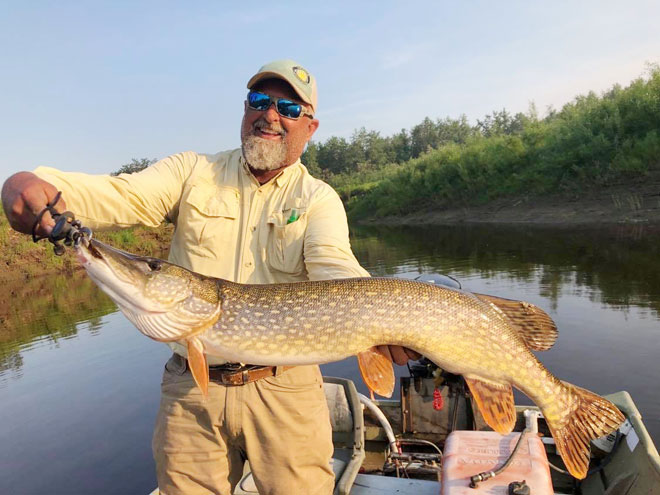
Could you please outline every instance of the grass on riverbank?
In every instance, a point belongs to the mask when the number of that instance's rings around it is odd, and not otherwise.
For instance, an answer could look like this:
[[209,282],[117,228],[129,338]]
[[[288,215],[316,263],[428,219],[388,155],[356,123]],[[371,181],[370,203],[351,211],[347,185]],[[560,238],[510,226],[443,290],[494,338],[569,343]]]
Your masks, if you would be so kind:
[[616,184],[633,183],[660,168],[660,67],[651,67],[647,77],[637,79],[625,88],[615,86],[600,96],[592,92],[585,96],[578,96],[559,111],[552,111],[543,120],[531,113],[508,129],[473,133],[461,142],[446,142],[404,163],[395,163],[365,171],[343,172],[326,178],[341,194],[351,219],[370,219],[406,215],[414,212],[482,205],[496,199],[517,196],[535,197],[556,193],[580,195],[587,190],[596,190]]
[[[76,268],[77,263],[71,249],[67,249],[63,256],[56,256],[53,251],[52,246],[46,239],[35,244],[32,240],[31,236],[19,233],[10,228],[3,211],[0,215],[0,280],[5,280],[37,276],[45,273],[62,271],[69,272]],[[116,231],[100,232],[94,234],[96,238],[113,246],[137,254],[164,257],[172,235],[173,229],[172,225],[163,225],[157,228],[138,227]]]

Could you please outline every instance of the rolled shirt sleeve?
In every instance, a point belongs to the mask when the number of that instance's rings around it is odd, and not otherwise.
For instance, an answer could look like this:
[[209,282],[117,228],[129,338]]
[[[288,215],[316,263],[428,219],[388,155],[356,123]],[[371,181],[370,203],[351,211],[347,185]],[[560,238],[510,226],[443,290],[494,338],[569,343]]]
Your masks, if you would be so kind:
[[158,226],[164,221],[175,221],[183,185],[195,164],[196,154],[188,152],[168,157],[137,173],[115,176],[65,172],[47,167],[40,167],[33,171],[40,178],[52,184],[61,191],[68,210],[72,211],[85,225],[93,229],[104,229],[137,225]]

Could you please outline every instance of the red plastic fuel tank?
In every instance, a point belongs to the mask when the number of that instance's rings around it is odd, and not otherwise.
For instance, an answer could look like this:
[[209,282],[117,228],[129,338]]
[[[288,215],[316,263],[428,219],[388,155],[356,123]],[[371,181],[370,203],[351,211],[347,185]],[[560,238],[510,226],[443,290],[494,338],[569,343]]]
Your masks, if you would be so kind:
[[525,481],[534,495],[554,495],[548,462],[543,443],[535,434],[527,434],[508,468],[495,477],[479,483],[476,489],[469,488],[471,476],[488,471],[493,471],[502,465],[510,455],[518,440],[520,433],[504,435],[489,431],[455,431],[448,436],[444,449],[442,473],[442,495],[475,495],[479,494],[498,495],[507,495],[509,483],[516,481]]

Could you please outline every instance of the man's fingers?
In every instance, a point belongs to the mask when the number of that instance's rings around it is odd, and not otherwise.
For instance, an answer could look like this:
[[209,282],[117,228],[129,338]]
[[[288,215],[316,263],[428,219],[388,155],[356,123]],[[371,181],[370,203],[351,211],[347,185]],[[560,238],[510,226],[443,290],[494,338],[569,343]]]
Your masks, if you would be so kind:
[[381,346],[376,346],[376,349],[382,354],[389,359],[393,361],[393,357],[391,353],[390,352],[390,346],[384,345],[379,345]]
[[[57,189],[51,184],[28,172],[20,172],[7,179],[2,189],[2,204],[10,224],[15,230],[23,233],[30,234],[40,212],[44,210],[48,204],[53,202],[57,194]],[[54,224],[51,214],[46,211],[41,218],[35,233],[41,236],[48,235],[51,231]],[[67,208],[64,202],[61,198],[54,207],[56,211],[61,212]]]
[[405,353],[402,347],[398,346],[378,346],[378,350],[394,362],[399,365],[404,365],[408,362],[408,357]]
[[410,360],[418,360],[422,358],[422,355],[413,350],[406,347],[402,347],[402,348]]
[[405,365],[410,360],[416,360],[421,359],[422,355],[410,349],[405,347],[392,345],[382,345],[376,347],[379,352],[394,362],[399,365]]

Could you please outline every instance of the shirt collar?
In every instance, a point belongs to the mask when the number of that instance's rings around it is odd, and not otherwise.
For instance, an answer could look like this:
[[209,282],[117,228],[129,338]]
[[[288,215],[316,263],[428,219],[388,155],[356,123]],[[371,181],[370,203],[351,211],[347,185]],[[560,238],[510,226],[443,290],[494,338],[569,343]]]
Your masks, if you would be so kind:
[[280,174],[274,178],[275,182],[278,187],[281,187],[285,182],[289,180],[289,177],[293,174],[295,170],[299,168],[301,164],[300,159],[289,166],[282,170]]
[[[297,161],[283,169],[279,174],[270,181],[262,186],[264,186],[270,183],[273,183],[280,187],[288,180],[294,169],[299,169],[301,165],[300,158]],[[241,153],[240,162],[243,168],[246,173],[254,178],[250,170],[247,162]]]

